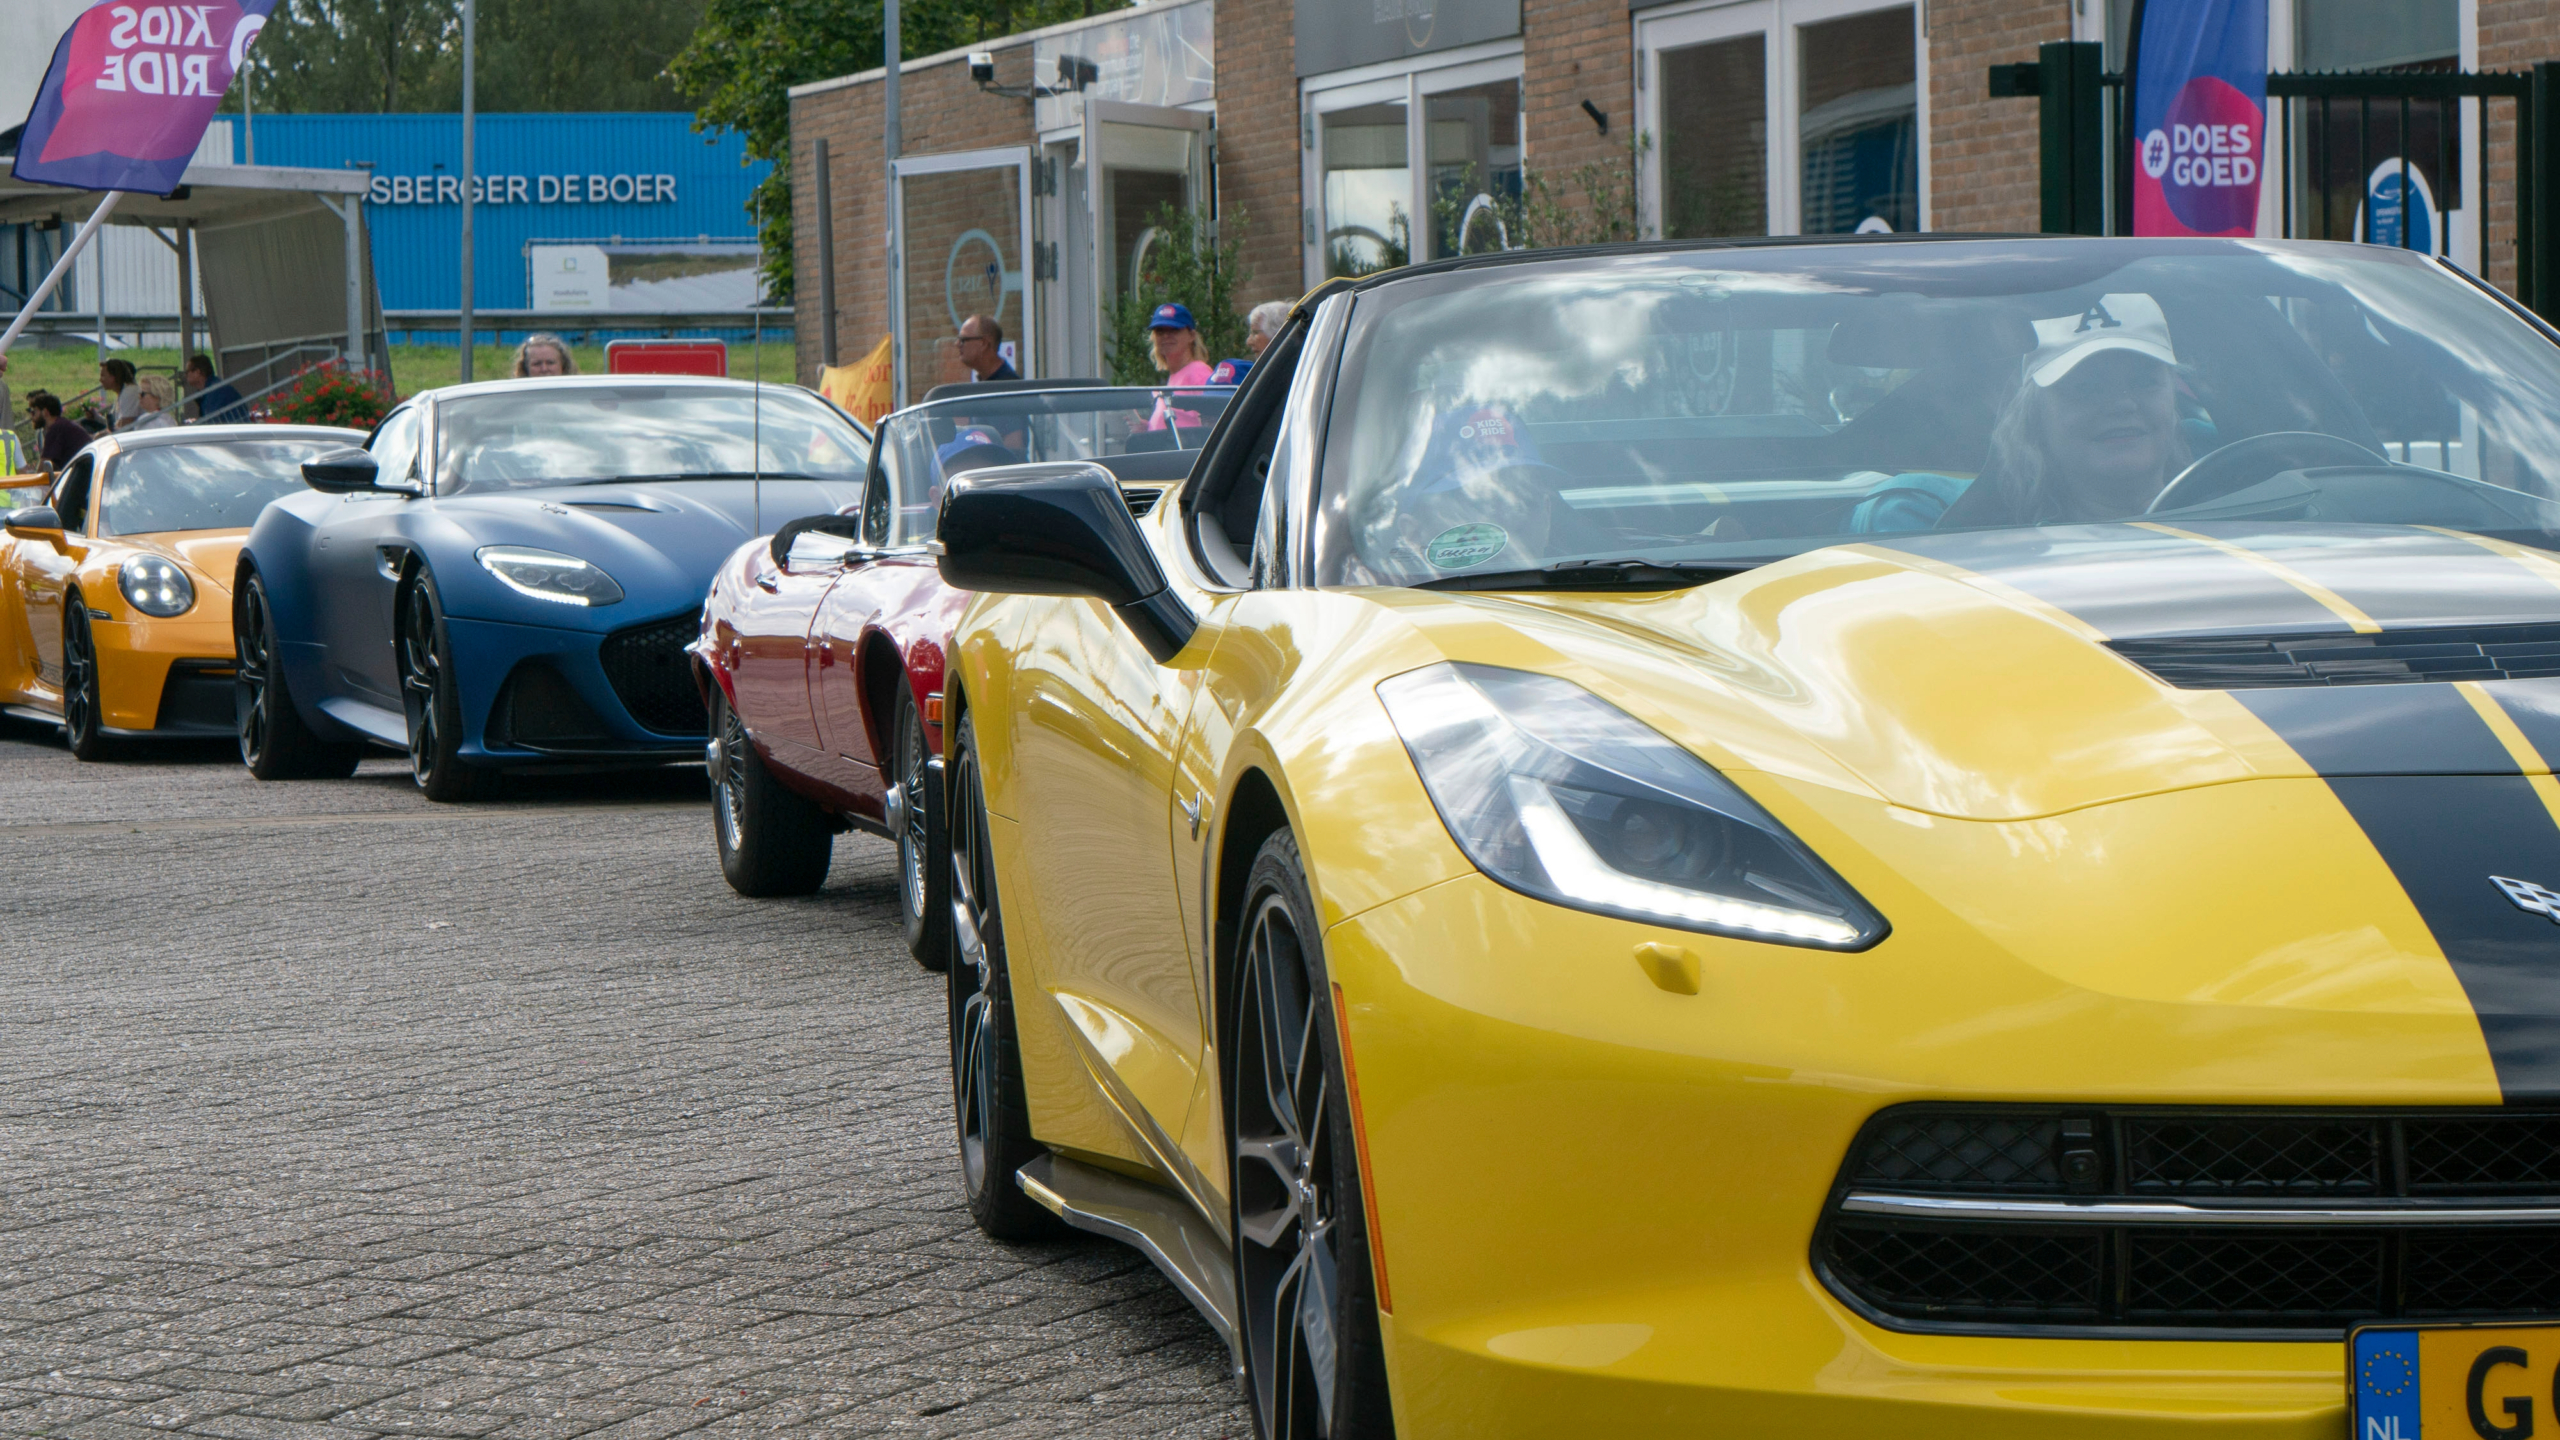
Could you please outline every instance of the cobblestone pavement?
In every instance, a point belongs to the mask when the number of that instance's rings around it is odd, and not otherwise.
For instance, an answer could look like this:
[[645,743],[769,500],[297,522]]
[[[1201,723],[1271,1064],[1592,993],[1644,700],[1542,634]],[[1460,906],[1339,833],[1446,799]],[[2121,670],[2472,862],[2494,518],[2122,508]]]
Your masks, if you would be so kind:
[[826,890],[806,901],[741,901],[717,877],[699,771],[526,782],[499,804],[429,806],[396,764],[369,762],[354,781],[260,785],[218,748],[83,766],[32,726],[0,725],[0,1434],[131,1440],[157,1432],[246,1440],[739,1434],[1244,1436],[1248,1431],[1213,1335],[1135,1253],[1104,1243],[1008,1249],[977,1234],[961,1206],[949,1125],[940,982],[909,961],[896,935],[889,847],[846,836]]

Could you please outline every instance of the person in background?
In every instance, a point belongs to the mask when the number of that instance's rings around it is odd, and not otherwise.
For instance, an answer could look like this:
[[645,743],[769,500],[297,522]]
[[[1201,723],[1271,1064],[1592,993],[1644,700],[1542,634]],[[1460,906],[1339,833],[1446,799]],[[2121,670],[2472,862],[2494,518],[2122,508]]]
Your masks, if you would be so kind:
[[203,353],[188,358],[184,373],[185,388],[195,396],[198,419],[206,423],[236,423],[245,419],[242,400],[236,388],[220,379],[211,358]]
[[1020,374],[1002,355],[1004,332],[999,322],[983,314],[969,316],[959,327],[957,337],[959,358],[976,382],[1018,380]]
[[112,398],[112,407],[107,418],[107,430],[114,431],[126,429],[140,415],[140,393],[136,384],[137,372],[130,362],[119,358],[103,361],[99,367],[99,385]]
[[1194,386],[1207,383],[1212,367],[1200,354],[1200,338],[1191,312],[1180,302],[1168,302],[1155,308],[1149,320],[1151,348],[1157,369],[1165,374],[1169,383],[1178,386]]
[[1274,300],[1258,304],[1249,311],[1247,317],[1248,334],[1246,343],[1250,359],[1257,361],[1286,322],[1290,311],[1290,301]]
[[176,424],[176,384],[169,377],[155,374],[139,378],[136,387],[139,393],[139,413],[135,421],[126,428],[136,431],[170,427]]
[[544,332],[527,335],[514,352],[511,374],[518,378],[574,375],[578,372],[570,346],[563,338],[555,334]]
[[39,458],[47,468],[58,471],[68,464],[89,442],[91,437],[83,427],[65,417],[61,400],[49,392],[39,390],[31,393],[27,402],[29,417],[39,426]]

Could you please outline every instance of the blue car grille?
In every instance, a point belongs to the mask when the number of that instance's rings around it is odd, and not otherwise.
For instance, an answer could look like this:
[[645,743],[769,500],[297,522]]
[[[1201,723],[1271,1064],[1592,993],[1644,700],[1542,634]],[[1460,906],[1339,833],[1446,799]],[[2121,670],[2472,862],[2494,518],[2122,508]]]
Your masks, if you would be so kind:
[[599,648],[599,661],[613,692],[642,728],[662,735],[697,736],[707,734],[707,716],[684,649],[698,634],[698,617],[686,614],[617,631],[605,637]]

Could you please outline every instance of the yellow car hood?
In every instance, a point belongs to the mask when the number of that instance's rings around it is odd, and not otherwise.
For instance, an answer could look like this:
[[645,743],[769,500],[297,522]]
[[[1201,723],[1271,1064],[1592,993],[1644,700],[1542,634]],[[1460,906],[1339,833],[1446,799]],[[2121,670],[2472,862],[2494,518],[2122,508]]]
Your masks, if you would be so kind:
[[[2490,655],[2535,646],[2532,626],[2560,626],[2560,561],[2496,540],[2416,527],[2218,524],[2184,528],[2127,524],[1895,538],[1817,551],[1714,584],[1673,592],[1469,597],[1502,608],[1523,638],[1543,639],[1569,672],[1720,763],[1782,772],[1872,794],[1915,811],[1973,820],[2024,820],[2148,794],[2266,776],[2548,773],[2543,756],[2560,752],[2560,678],[2502,678],[2534,667]],[[2216,649],[2272,665],[2283,647],[2314,654],[2286,686],[2225,688],[2212,677]],[[2468,665],[2488,683],[2318,683],[2409,675],[2413,666]],[[2545,637],[2560,675],[2560,627]]]

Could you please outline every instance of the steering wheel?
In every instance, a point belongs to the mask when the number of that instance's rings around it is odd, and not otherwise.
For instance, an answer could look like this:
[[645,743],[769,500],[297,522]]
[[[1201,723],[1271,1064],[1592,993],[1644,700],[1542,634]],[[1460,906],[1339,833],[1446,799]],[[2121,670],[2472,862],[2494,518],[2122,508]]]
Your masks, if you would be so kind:
[[2156,496],[2143,513],[2150,514],[2216,500],[2288,470],[2337,465],[2382,465],[2390,462],[2360,444],[2321,432],[2283,431],[2261,434],[2224,446],[2191,463]]

